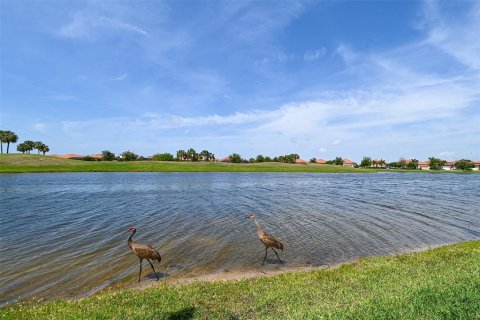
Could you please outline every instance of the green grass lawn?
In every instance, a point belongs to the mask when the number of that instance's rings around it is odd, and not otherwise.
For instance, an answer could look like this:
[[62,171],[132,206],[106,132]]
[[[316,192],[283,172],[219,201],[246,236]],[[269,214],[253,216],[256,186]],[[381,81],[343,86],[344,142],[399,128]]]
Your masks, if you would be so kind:
[[198,282],[180,285],[162,285],[144,290],[131,290],[110,291],[80,300],[40,303],[30,302],[0,309],[0,319],[188,319],[192,318],[209,319],[423,319],[480,319],[480,240],[441,247],[418,253],[413,253],[396,256],[367,258],[336,268],[305,272],[288,273],[267,277],[244,280],[221,282]]
[[50,156],[14,154],[4,154],[0,156],[0,173],[55,172],[314,172],[337,173],[348,173],[355,172],[359,173],[374,172],[378,170],[368,169],[359,169],[341,166],[310,164],[288,164],[271,162],[271,163],[236,164],[228,163],[206,162],[172,162],[150,161],[114,162],[71,160],[55,158]]

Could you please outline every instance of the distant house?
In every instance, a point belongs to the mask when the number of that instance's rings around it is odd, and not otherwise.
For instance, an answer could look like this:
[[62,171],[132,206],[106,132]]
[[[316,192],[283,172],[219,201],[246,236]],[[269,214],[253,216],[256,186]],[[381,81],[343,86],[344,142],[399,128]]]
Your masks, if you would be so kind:
[[303,159],[296,159],[295,162],[297,164],[306,164],[307,162]]
[[317,164],[326,164],[326,160],[322,159],[318,159],[314,162]]
[[54,157],[65,159],[71,159],[80,160],[84,158],[84,156],[83,155],[70,153],[71,154],[59,155],[51,155]]
[[429,161],[419,161],[418,164],[418,168],[422,170],[430,170]]
[[95,159],[100,160],[104,157],[103,156],[102,154],[92,154],[91,157]]
[[455,161],[448,161],[442,166],[442,170],[455,170]]
[[477,171],[480,170],[480,161],[473,161],[474,167],[474,168],[471,169]]
[[343,161],[343,166],[354,167],[357,165],[356,163],[349,159],[344,158]]
[[220,158],[214,160],[217,162],[231,162],[231,161],[230,157],[223,157],[225,158]]

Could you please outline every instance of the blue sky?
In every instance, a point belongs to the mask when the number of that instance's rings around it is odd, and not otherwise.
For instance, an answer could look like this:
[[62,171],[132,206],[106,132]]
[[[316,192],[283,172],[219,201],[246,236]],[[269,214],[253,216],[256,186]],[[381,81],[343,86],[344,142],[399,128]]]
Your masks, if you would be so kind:
[[298,152],[304,159],[317,158],[329,159],[340,156],[359,161],[363,155],[395,161],[402,157],[424,159],[433,155],[450,160],[462,158],[480,159],[480,2],[476,1],[254,1],[127,1],[121,2],[101,1],[1,1],[0,5],[1,23],[0,128],[15,131],[21,139],[42,140],[49,145],[52,153],[97,153],[107,149],[117,153],[128,150],[144,155],[190,148],[210,150],[220,157],[236,152],[247,158],[260,154],[275,155]]

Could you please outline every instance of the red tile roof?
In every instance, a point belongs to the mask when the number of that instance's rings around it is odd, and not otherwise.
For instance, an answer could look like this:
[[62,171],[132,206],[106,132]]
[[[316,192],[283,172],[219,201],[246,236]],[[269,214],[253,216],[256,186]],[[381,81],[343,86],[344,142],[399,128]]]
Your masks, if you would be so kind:
[[320,164],[326,164],[326,160],[322,159],[317,159],[315,162],[315,163]]
[[81,158],[85,157],[83,155],[70,153],[71,154],[59,155],[55,157],[66,159]]
[[307,162],[303,159],[296,159],[295,162],[297,163],[306,164]]

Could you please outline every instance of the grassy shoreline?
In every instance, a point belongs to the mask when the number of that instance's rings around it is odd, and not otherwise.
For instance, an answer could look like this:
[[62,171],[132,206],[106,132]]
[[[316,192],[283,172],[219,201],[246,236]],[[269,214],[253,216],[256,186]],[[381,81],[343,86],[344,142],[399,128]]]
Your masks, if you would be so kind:
[[143,290],[130,289],[106,292],[79,300],[67,301],[61,300],[44,303],[24,303],[0,309],[0,319],[188,319],[192,318],[209,319],[275,319],[282,318],[303,319],[307,318],[328,319],[480,319],[480,239],[436,248],[425,251],[392,256],[366,258],[334,268],[303,272],[296,272],[244,280],[220,282],[197,282],[181,285],[161,285]]
[[241,164],[210,162],[173,162],[151,161],[112,162],[75,160],[61,159],[48,156],[36,155],[10,154],[4,154],[0,156],[0,173],[30,173],[53,172],[300,172],[323,173],[370,173],[379,171],[374,169],[361,169],[330,165],[306,164],[263,163]]
[[[286,172],[325,173],[366,173],[389,172],[412,172],[435,173],[448,173],[463,174],[466,172],[456,171],[435,171],[413,170],[393,170],[371,169],[355,168],[331,165],[305,164],[289,164],[272,162],[266,163],[239,164],[229,163],[207,162],[175,162],[153,161],[110,162],[73,160],[56,158],[49,156],[26,154],[0,154],[0,173],[39,173],[72,172],[273,172]],[[475,171],[470,173],[480,173],[480,171]]]

